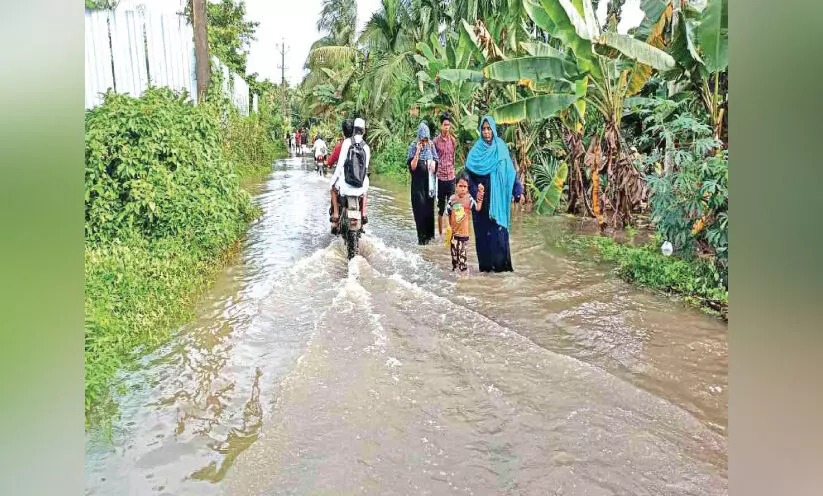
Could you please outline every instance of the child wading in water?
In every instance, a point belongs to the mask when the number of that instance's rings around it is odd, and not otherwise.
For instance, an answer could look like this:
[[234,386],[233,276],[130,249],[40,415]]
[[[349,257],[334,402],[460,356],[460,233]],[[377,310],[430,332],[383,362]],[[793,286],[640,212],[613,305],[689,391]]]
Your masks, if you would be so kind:
[[452,233],[451,244],[450,246],[453,270],[458,269],[462,272],[467,270],[467,250],[469,238],[469,226],[470,222],[469,213],[472,209],[479,212],[482,207],[484,195],[484,189],[482,185],[478,188],[477,201],[468,193],[468,177],[464,174],[459,177],[456,182],[456,194],[452,195],[448,202],[447,213]]

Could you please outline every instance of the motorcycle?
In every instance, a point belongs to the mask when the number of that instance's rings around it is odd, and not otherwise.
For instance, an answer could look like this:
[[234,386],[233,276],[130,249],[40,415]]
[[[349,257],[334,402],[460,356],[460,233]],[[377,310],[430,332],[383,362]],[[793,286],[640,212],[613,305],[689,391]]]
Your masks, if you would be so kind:
[[325,175],[325,159],[324,155],[319,157],[315,157],[315,168],[319,175]]
[[339,232],[343,239],[346,245],[347,257],[350,260],[359,253],[359,240],[363,230],[361,204],[362,196],[341,196],[341,202]]

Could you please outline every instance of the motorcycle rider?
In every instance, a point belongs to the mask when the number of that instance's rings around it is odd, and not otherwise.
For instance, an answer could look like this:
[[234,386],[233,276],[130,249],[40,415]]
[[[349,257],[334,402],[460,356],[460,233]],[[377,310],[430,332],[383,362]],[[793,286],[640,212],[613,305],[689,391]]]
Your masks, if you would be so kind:
[[[342,138],[335,146],[331,154],[327,159],[326,165],[330,168],[335,166],[339,158],[342,145],[345,140],[352,137],[353,131],[353,124],[351,120],[345,120],[342,124]],[[333,210],[330,209],[330,215]]]
[[336,234],[339,227],[339,196],[361,196],[362,226],[368,222],[366,214],[366,195],[369,185],[369,179],[367,174],[361,187],[353,187],[345,182],[344,166],[352,143],[362,143],[366,158],[366,165],[367,171],[370,160],[370,148],[363,138],[365,131],[365,122],[361,117],[354,120],[352,139],[346,139],[342,142],[339,155],[334,172],[331,178],[331,190],[332,212],[330,220],[332,224],[332,232]]
[[315,159],[319,164],[320,169],[322,172],[323,163],[328,153],[328,148],[326,142],[322,138],[322,136],[318,133],[314,142],[313,145]]

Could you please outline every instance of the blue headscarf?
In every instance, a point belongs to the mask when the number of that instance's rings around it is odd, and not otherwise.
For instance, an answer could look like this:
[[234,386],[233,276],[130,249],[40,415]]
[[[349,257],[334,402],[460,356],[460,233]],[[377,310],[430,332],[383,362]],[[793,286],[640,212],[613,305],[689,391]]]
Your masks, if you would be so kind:
[[[492,116],[484,116],[480,122],[480,138],[473,146],[466,159],[466,169],[477,175],[490,175],[490,191],[485,193],[490,202],[489,215],[499,225],[508,230],[509,224],[511,197],[516,175],[516,171],[507,146],[503,139],[498,136],[495,122]],[[483,122],[488,122],[493,134],[491,145],[487,143],[482,137],[482,128]]]
[[409,148],[407,160],[412,159],[416,153],[417,144],[424,139],[429,139],[429,146],[423,148],[418,159],[426,161],[432,159],[439,160],[439,157],[431,139],[430,138],[430,131],[425,122],[421,122],[417,131],[417,140],[412,142]]

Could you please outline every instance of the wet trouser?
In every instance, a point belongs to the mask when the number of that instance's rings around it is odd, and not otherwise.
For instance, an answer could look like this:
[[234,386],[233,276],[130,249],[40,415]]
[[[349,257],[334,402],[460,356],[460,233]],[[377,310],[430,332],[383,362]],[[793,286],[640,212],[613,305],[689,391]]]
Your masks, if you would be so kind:
[[445,211],[446,204],[451,197],[455,192],[455,180],[442,180],[438,179],[438,187],[437,200],[438,216],[443,216]]
[[467,248],[469,239],[468,235],[464,237],[460,236],[452,236],[451,245],[450,249],[452,262],[452,270],[458,269],[462,272],[467,270]]

